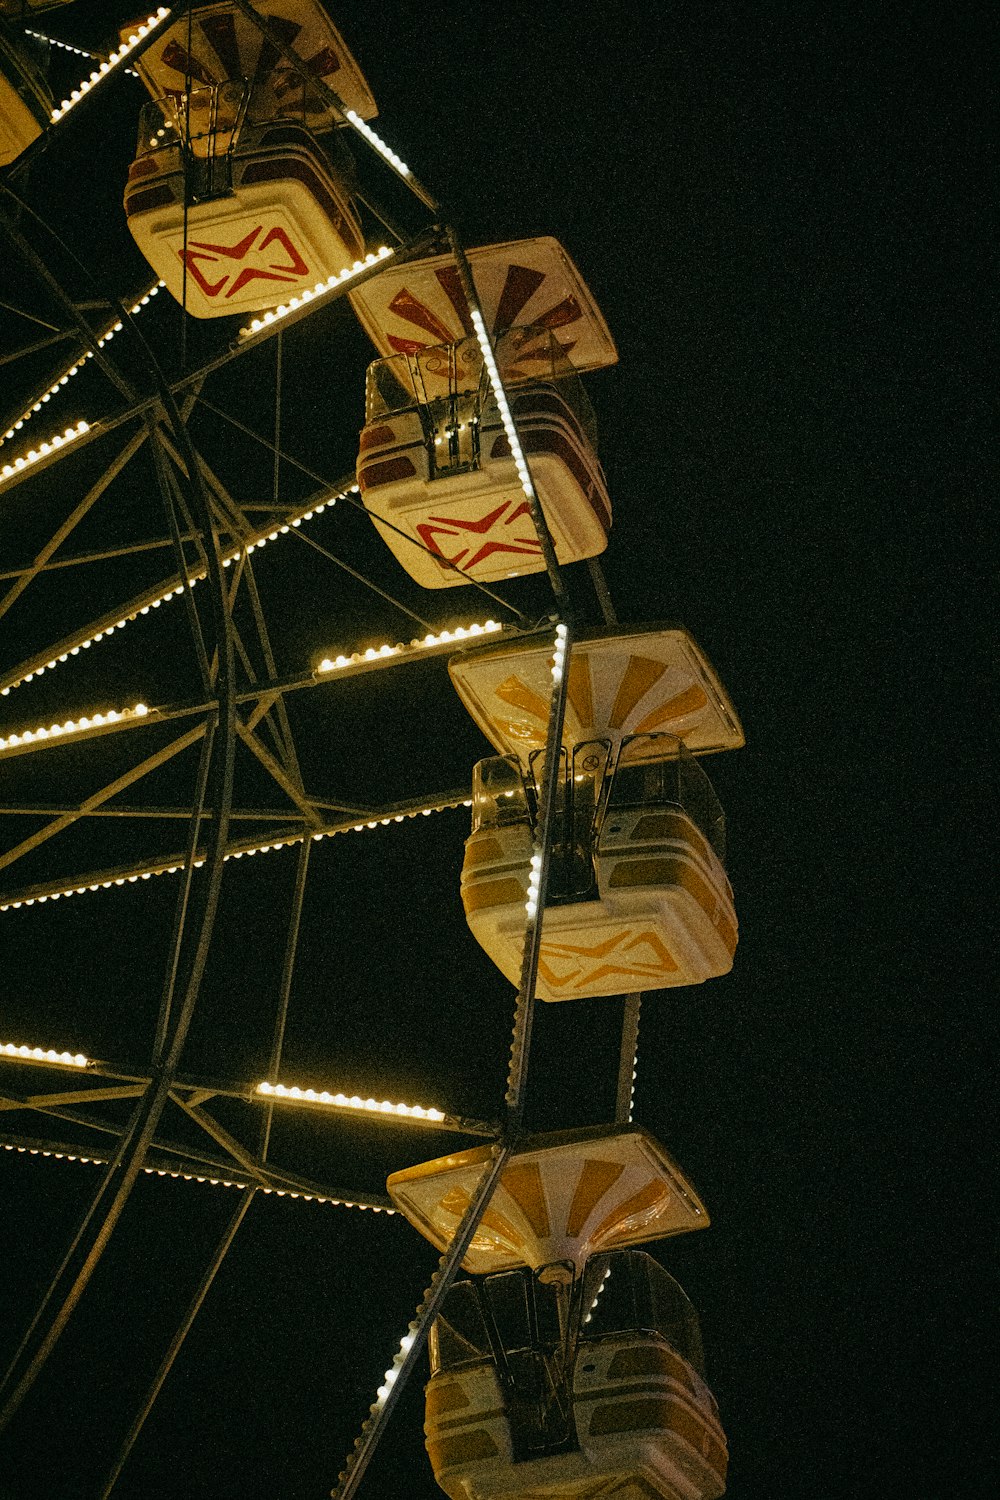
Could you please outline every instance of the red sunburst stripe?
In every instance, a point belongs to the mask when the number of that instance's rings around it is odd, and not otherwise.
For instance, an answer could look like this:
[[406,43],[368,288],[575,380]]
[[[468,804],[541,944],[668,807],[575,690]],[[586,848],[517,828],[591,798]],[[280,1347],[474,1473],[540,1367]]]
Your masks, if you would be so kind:
[[467,336],[472,335],[474,331],[465,295],[457,268],[452,265],[437,269],[436,278],[455,310],[460,320],[463,330]]
[[[389,304],[389,310],[405,321],[425,330],[437,343],[449,343],[453,341],[452,333],[425,303],[420,300],[405,286],[393,298]],[[413,352],[427,345],[417,344],[413,349],[402,350],[398,352]]]
[[520,313],[545,279],[545,273],[512,263],[508,268],[504,286],[497,308],[494,324],[494,331],[497,335],[507,330],[517,322]]

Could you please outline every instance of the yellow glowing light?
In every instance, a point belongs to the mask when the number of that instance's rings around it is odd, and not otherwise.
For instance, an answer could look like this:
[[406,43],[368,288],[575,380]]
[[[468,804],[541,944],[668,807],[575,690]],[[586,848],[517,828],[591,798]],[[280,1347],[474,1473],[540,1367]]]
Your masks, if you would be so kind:
[[[35,743],[61,739],[88,732],[92,729],[145,717],[150,713],[147,705],[141,702],[123,710],[110,710],[72,720],[12,733],[5,737],[0,735],[0,753]],[[43,667],[36,669],[36,674],[29,674],[25,680],[44,671]],[[56,665],[50,661],[49,666]]]
[[357,261],[351,266],[293,297],[286,303],[265,312],[239,331],[239,338],[246,338],[258,333],[315,299],[319,298],[393,255],[393,250],[382,245],[377,251],[368,253],[363,261]]
[[[42,396],[30,407],[25,410],[0,439],[0,446],[14,436],[32,416],[40,411],[42,406],[58,393],[83,366],[86,362],[94,357],[92,350],[88,350],[79,359],[67,367]],[[157,281],[147,288],[129,310],[132,315],[137,315],[166,284],[162,281]],[[101,331],[97,341],[100,347],[106,345],[122,327],[121,322],[110,323]]]
[[82,1054],[32,1047],[5,1042],[0,1044],[0,1056],[15,1060],[81,1069],[88,1067],[90,1060]]
[[[123,629],[140,615],[146,615],[171,599],[184,594],[185,584],[179,584],[168,589],[161,595],[140,606],[132,613],[106,625],[91,637],[81,641],[60,655],[0,689],[0,696],[6,696],[14,689],[66,661],[69,655],[77,655],[81,649],[87,649],[117,629]],[[353,485],[331,495],[324,501],[310,507],[280,526],[276,531],[262,531],[248,540],[245,546],[235,549],[223,557],[223,567],[229,567],[241,558],[262,547],[334,506],[338,500],[357,492],[357,486]],[[189,575],[189,581],[192,586],[204,579],[206,575],[203,570]],[[0,471],[0,486],[7,475],[7,467]]]
[[[525,905],[526,915],[530,922],[536,916],[537,912],[540,886],[542,855],[540,848],[536,845],[531,859]],[[564,669],[568,638],[568,629],[563,623],[556,626],[553,660],[551,670],[551,682],[553,690],[561,681]]]
[[263,1081],[257,1085],[256,1092],[264,1097],[299,1103],[315,1104],[385,1116],[392,1116],[434,1121],[445,1121],[445,1115],[437,1109],[409,1105],[385,1100],[363,1099],[358,1096],[347,1096],[342,1093],[332,1094],[325,1090],[319,1091]]
[[[225,861],[296,846],[307,836],[315,842],[352,832],[360,832],[460,807],[472,807],[471,799],[444,803],[440,807],[411,809],[380,820],[359,823],[321,833],[295,834],[279,840],[245,849],[232,851],[224,856]],[[165,874],[172,875],[185,869],[184,863],[164,863],[126,876],[112,877],[101,881],[67,887],[42,895],[20,898],[0,904],[0,913],[34,906],[52,900],[104,890]],[[195,860],[195,868],[201,868],[205,860]]]
[[87,421],[79,420],[75,427],[67,427],[61,434],[57,434],[39,444],[38,448],[30,450],[26,455],[21,455],[0,467],[0,484],[20,474],[27,468],[58,451],[90,430]]
[[[222,1179],[199,1174],[144,1165],[142,1170],[147,1175],[241,1190],[254,1186],[263,1194],[290,1198],[307,1202],[350,1208],[393,1216],[400,1211],[390,1207],[363,1203],[323,1194],[261,1186],[238,1179]],[[108,1158],[100,1155],[92,1156],[8,1142],[0,1142],[0,1148],[12,1153],[94,1165],[106,1165]]]
[[356,651],[350,655],[340,654],[335,657],[323,657],[316,670],[325,673],[349,666],[382,658],[399,656],[406,657],[445,644],[459,642],[485,634],[501,630],[503,626],[492,620],[442,631],[436,634],[430,633],[424,638],[411,640],[408,646],[401,643],[393,645],[385,644]]
[[479,312],[473,309],[471,315],[477,338],[489,376],[492,389],[504,426],[523,492],[529,500],[537,499],[527,463],[522,449],[484,322]]
[[405,179],[413,175],[407,165],[354,110],[346,110],[346,117],[355,130],[365,138],[381,156],[395,168]]
[[170,13],[168,7],[160,6],[154,14],[149,16],[144,23],[137,26],[126,42],[110,54],[107,60],[100,63],[99,67],[70,94],[51,114],[51,119],[54,124],[73,107],[100,81],[113,71],[136,47],[155,26]]

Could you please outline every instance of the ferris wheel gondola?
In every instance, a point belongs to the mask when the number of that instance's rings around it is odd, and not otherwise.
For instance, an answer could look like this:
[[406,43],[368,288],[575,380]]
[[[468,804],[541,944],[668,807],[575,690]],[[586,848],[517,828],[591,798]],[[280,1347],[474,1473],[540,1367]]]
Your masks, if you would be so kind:
[[[426,1390],[425,1440],[438,1483],[453,1500],[552,1500],[559,1496],[590,1500],[609,1494],[658,1496],[668,1500],[714,1500],[724,1492],[728,1455],[715,1401],[705,1381],[697,1316],[676,1282],[636,1244],[708,1226],[708,1214],[691,1183],[653,1137],[638,1128],[599,1128],[525,1138],[507,1165],[463,1265],[483,1280],[455,1284],[435,1327],[431,1348],[431,1378]],[[389,1177],[389,1194],[421,1233],[440,1246],[448,1243],[474,1190],[485,1154],[479,1149],[422,1164]]]
[[[545,568],[541,544],[470,315],[467,298],[453,256],[438,255],[390,268],[350,297],[361,322],[385,357],[369,366],[357,475],[359,488],[380,533],[406,571],[424,587],[436,588],[527,575]],[[560,565],[595,557],[605,550],[611,523],[611,501],[596,450],[596,422],[578,373],[613,364],[618,355],[606,323],[574,263],[555,239],[547,237],[475,248],[467,253],[504,387],[509,389],[523,452],[530,462],[540,504]]]
[[[124,203],[129,228],[143,254],[171,293],[193,317],[211,318],[267,309],[322,284],[359,261],[366,251],[361,226],[352,201],[353,161],[334,131],[349,109],[360,121],[373,118],[378,111],[361,71],[324,11],[312,0],[282,0],[268,11],[268,26],[301,60],[302,75],[234,3],[219,3],[197,8],[164,30],[138,62],[138,74],[155,100],[143,110],[136,157],[130,169]],[[336,89],[342,108],[330,104],[326,84]]]

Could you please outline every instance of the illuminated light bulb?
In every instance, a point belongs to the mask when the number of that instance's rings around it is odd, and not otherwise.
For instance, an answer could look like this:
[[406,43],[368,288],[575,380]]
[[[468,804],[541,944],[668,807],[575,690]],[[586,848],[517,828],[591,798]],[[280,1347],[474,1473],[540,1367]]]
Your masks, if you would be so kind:
[[0,1043],[0,1055],[19,1060],[48,1063],[53,1065],[71,1067],[79,1069],[86,1068],[90,1065],[90,1060],[83,1054],[73,1054],[67,1051],[59,1051],[10,1043]]

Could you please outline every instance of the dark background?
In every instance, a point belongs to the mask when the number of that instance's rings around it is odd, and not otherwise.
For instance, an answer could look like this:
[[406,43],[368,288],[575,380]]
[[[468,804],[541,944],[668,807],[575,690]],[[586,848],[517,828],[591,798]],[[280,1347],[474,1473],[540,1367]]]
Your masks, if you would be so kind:
[[[997,1483],[980,1382],[989,1079],[984,831],[988,825],[983,390],[976,372],[991,331],[979,300],[987,243],[981,144],[987,125],[985,7],[818,5],[376,5],[347,0],[332,13],[379,100],[381,132],[439,197],[468,245],[553,233],[572,253],[618,341],[620,364],[587,377],[616,517],[604,569],[623,620],[683,620],[716,665],[743,717],[747,748],[706,764],[725,808],[741,938],[733,974],[704,986],[649,995],[643,1003],[636,1113],[688,1170],[711,1210],[710,1232],[655,1249],[701,1309],[710,1373],[730,1442],[732,1498],[993,1495]],[[125,1497],[327,1494],[435,1261],[403,1219],[258,1196],[115,1492]],[[464,811],[316,845],[282,1076],[489,1116],[501,1107],[512,994],[467,933],[457,898]],[[6,1439],[0,1493],[21,1500],[91,1496],[232,1207],[234,1193],[143,1177],[91,1289]],[[175,892],[165,879],[3,915],[3,1038],[135,1059],[149,1046]],[[463,784],[486,745],[461,713],[440,663],[309,693],[298,722],[307,780],[375,801]],[[186,1071],[255,1078],[265,1066],[294,854],[230,865],[205,992],[184,1060]],[[118,208],[141,92],[127,82],[114,102],[94,108],[18,189],[116,292],[134,292],[146,275]],[[369,348],[345,306],[292,329],[284,341],[284,446],[332,478],[352,467]],[[182,623],[163,610],[58,672],[3,699],[2,724],[15,729],[100,702],[165,701],[191,680]],[[2,1154],[4,1350],[12,1349],[97,1180],[94,1168]],[[422,632],[321,562],[274,546],[257,560],[287,667],[302,671],[322,652]],[[539,1128],[608,1119],[613,1107],[619,1001],[539,1008],[529,1116]],[[272,1155],[329,1183],[379,1190],[386,1171],[453,1148],[454,1140],[279,1116]],[[437,624],[486,617],[471,590],[420,594],[361,520],[339,508],[315,533]],[[374,1497],[433,1496],[415,1379],[361,1490]],[[268,434],[273,423],[274,353],[262,352],[219,375],[213,398]],[[269,455],[203,418],[198,432],[237,492],[270,494]],[[63,464],[3,534],[16,561],[38,514],[65,510],[101,454]],[[98,41],[112,8],[83,0],[41,20],[54,34]],[[47,630],[51,600],[8,617],[5,658]],[[75,835],[82,867],[111,862],[106,823]],[[116,753],[99,763],[64,749],[57,773],[88,788]],[[163,361],[179,358],[179,317],[157,308]],[[38,287],[14,270],[7,295],[31,306]],[[544,590],[529,582],[508,590],[520,605],[544,607]],[[139,488],[120,502],[155,516],[156,496]],[[187,333],[195,354],[219,333],[201,326]],[[19,410],[15,362],[3,412]],[[249,1113],[226,1121],[253,1139]],[[9,1129],[46,1128],[17,1113]]]

